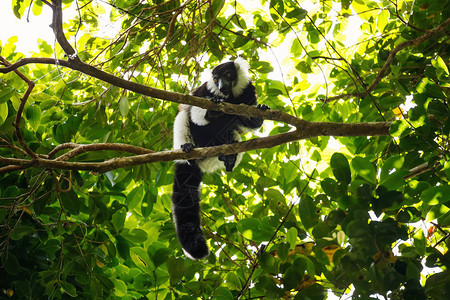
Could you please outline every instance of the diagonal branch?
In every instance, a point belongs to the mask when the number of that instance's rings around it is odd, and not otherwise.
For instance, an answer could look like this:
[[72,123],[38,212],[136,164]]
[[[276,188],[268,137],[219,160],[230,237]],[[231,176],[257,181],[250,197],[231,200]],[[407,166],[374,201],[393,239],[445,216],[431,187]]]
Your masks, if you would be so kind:
[[[24,95],[21,100],[21,102],[18,108],[17,113],[14,124],[16,136],[20,144],[28,155],[33,158],[36,158],[36,154],[29,148],[24,139],[20,129],[20,126],[23,110],[28,99],[35,85],[33,81],[30,80],[24,75],[15,68],[14,71],[22,80],[26,82],[28,86],[26,91]],[[8,66],[10,63],[1,56],[0,55],[0,60],[4,65]]]
[[0,73],[7,73],[13,71],[21,66],[35,63],[40,64],[49,64],[58,65],[70,68],[118,87],[146,96],[168,101],[196,106],[215,111],[221,111],[225,113],[245,116],[260,117],[289,124],[296,127],[300,127],[308,123],[282,111],[276,110],[271,110],[263,111],[254,107],[242,104],[239,105],[227,103],[221,103],[217,104],[204,98],[158,89],[120,78],[96,68],[83,62],[77,58],[76,60],[71,59],[67,60],[62,60],[50,58],[38,58],[33,57],[22,59],[13,64],[0,69]]

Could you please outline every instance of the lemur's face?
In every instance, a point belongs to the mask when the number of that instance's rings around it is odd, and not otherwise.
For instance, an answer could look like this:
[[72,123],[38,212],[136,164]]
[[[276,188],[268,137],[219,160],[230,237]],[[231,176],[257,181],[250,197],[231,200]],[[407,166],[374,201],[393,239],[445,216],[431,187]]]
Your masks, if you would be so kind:
[[231,93],[233,87],[237,81],[237,71],[234,65],[235,64],[231,62],[220,65],[213,70],[213,79],[214,83],[218,89],[224,96],[228,97]]

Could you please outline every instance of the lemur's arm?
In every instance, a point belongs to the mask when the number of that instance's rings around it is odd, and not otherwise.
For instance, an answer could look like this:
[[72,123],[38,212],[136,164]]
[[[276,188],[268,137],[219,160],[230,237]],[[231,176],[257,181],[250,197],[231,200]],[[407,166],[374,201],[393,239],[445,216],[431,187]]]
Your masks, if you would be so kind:
[[[205,119],[209,121],[216,119],[224,114],[224,113],[219,111],[207,110],[205,115]],[[218,103],[226,101],[217,96],[212,96],[214,97],[208,97],[208,99],[217,104]]]
[[[263,118],[257,117],[251,117],[243,116],[239,116],[239,119],[242,125],[245,127],[253,129],[256,129],[262,126],[263,122]],[[263,105],[259,104],[255,107],[262,110],[266,110],[270,109],[267,105]]]

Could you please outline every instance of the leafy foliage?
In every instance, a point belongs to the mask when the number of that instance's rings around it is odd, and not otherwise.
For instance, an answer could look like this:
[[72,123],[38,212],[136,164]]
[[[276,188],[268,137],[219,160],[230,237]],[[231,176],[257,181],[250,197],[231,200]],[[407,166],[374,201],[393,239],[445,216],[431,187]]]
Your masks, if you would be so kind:
[[[449,4],[447,0],[385,1],[342,0],[306,2],[272,0],[247,3],[219,1],[113,1],[63,0],[63,13],[78,10],[71,19],[65,18],[63,28],[81,60],[109,74],[163,90],[185,93],[200,83],[200,72],[231,56],[242,55],[249,61],[260,102],[307,121],[346,123],[392,122],[389,136],[362,136],[357,133],[331,138],[323,131],[308,139],[245,153],[243,161],[232,173],[207,174],[202,189],[202,222],[212,254],[204,261],[187,260],[179,246],[171,218],[172,162],[156,162],[97,173],[76,167],[65,169],[57,162],[101,162],[116,158],[171,149],[172,127],[178,104],[131,92],[56,63],[26,64],[0,75],[0,286],[3,296],[13,299],[116,299],[256,299],[325,299],[328,289],[338,295],[352,290],[353,297],[366,299],[375,294],[392,299],[448,299],[450,293],[449,258],[450,195],[449,130]],[[57,1],[12,0],[12,13],[22,19],[30,6],[34,20]],[[2,70],[26,56],[14,49],[18,37],[0,45]],[[63,47],[41,40],[35,57],[65,60]],[[290,125],[266,121],[264,134],[273,135],[293,130]],[[34,156],[54,160],[53,168],[31,165],[26,161]],[[111,39],[102,30],[106,22],[120,27]]]

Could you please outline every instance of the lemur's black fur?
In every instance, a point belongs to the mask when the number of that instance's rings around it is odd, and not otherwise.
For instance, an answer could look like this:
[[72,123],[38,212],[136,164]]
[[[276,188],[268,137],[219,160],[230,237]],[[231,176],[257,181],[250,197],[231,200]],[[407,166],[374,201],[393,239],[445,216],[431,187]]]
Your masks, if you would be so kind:
[[[175,165],[175,174],[172,199],[172,209],[175,226],[180,243],[187,256],[194,259],[202,259],[210,254],[200,225],[200,185],[203,172],[213,172],[224,167],[228,173],[240,162],[242,154],[233,154],[199,160],[177,161]],[[174,149],[181,149],[187,153],[195,147],[206,147],[232,143],[240,141],[239,133],[258,128],[263,124],[263,118],[256,118],[232,115],[183,104],[175,120],[174,129]],[[245,60],[239,58],[234,61],[223,63],[213,69],[210,79],[192,92],[192,95],[203,97],[215,102],[224,101],[228,103],[254,105],[261,109],[269,109],[264,105],[257,105],[255,89],[248,76],[248,65]]]

